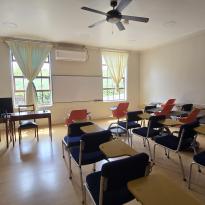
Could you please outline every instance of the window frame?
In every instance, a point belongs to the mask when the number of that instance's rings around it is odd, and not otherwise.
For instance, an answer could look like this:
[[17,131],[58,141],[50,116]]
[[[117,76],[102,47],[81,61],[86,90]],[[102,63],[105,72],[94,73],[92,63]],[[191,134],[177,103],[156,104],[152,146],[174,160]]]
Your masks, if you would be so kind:
[[[106,87],[105,89],[104,84],[104,79],[110,80],[109,79],[112,81],[112,85],[114,85],[114,83],[110,75],[109,77],[108,74],[109,76],[108,72],[109,74],[108,68],[106,64],[104,58],[103,60],[103,55],[102,58],[102,79],[103,83],[102,90],[103,88],[102,92],[104,93],[105,90],[112,90],[113,95],[112,95],[111,99],[109,99],[110,97],[106,99],[105,99],[103,94],[103,98],[103,102],[109,102],[122,101],[126,101],[127,99],[127,67],[125,70],[124,75],[120,83],[121,84],[123,80],[123,83],[124,87],[120,87],[119,89],[119,91],[120,89],[119,94],[116,94],[115,89],[114,87]],[[103,68],[105,68],[106,66],[107,72],[107,77],[104,76]],[[124,98],[120,98],[121,93],[120,91],[123,90],[124,90],[124,94],[123,92]],[[115,97],[118,96],[118,98]],[[108,86],[108,83],[107,84]]]
[[[23,74],[22,72],[22,75],[14,75],[14,68],[13,64],[14,62],[18,63],[17,62],[14,57],[14,56],[11,51],[10,53],[11,59],[11,67],[12,87],[12,91],[14,106],[16,109],[18,106],[18,104],[16,102],[16,93],[24,93],[24,103],[22,104],[25,104],[26,96],[26,89],[21,89],[23,90],[17,89],[16,88],[16,83],[15,79],[22,79],[23,81],[23,87],[25,88],[26,84],[25,86],[27,80]],[[42,93],[42,97],[41,102],[43,102],[43,93],[46,92],[50,92],[51,97],[50,98],[50,103],[48,104],[39,104],[37,98],[37,103],[38,107],[49,107],[53,105],[52,90],[51,70],[50,58],[50,53],[45,60],[44,63],[48,63],[49,65],[49,70],[48,68],[49,73],[48,76],[46,76],[42,75],[42,70],[38,73],[41,74],[39,77],[39,75],[33,80],[37,79],[41,79],[41,87],[43,82],[43,79],[48,79],[49,84],[48,82],[49,89],[36,89],[36,94],[41,93]],[[43,66],[42,67],[43,69]]]

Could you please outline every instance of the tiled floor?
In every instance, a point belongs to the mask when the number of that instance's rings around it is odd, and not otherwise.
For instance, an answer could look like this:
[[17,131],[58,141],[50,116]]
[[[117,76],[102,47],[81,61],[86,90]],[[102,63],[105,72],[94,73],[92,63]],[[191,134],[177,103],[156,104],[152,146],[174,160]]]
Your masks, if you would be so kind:
[[[73,172],[73,178],[71,182],[68,177],[68,158],[62,159],[61,141],[66,132],[66,128],[62,125],[58,125],[53,127],[53,142],[51,143],[48,133],[48,129],[44,128],[39,130],[40,138],[39,142],[34,139],[32,131],[24,132],[21,146],[16,142],[15,147],[10,146],[8,150],[5,147],[5,143],[3,140],[0,144],[0,205],[72,205],[81,205],[81,197],[79,173],[77,166],[72,162]],[[186,190],[203,204],[205,204],[205,169],[201,175],[194,168],[192,184],[192,191],[187,190],[187,183],[182,180],[180,169],[177,156],[171,153],[171,159],[167,159],[164,154],[164,150],[158,147],[156,154],[156,164],[153,168],[153,172],[158,172],[164,174],[177,183],[179,187]],[[192,152],[183,153],[183,159],[187,177],[189,172],[189,166],[192,159]],[[134,139],[134,148],[139,152],[147,152],[147,148],[143,146],[141,139]],[[198,139],[201,145],[201,148],[205,148],[205,136],[199,136]],[[87,166],[83,168],[84,176],[92,171],[92,166]],[[106,128],[110,122],[106,121],[97,121],[98,124]],[[102,163],[97,163],[97,169],[100,169]],[[128,204],[137,204],[135,200]],[[87,204],[91,204],[89,198]]]

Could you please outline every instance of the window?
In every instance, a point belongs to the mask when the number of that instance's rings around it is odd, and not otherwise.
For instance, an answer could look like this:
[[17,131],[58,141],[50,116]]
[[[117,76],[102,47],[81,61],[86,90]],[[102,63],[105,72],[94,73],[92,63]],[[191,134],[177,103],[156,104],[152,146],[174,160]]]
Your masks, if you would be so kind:
[[125,72],[123,77],[120,83],[119,90],[119,92],[116,92],[115,90],[115,86],[113,81],[111,77],[107,66],[103,57],[102,58],[102,67],[103,85],[103,101],[113,101],[122,100],[126,100],[126,86],[125,88],[126,82],[126,72]]
[[[47,106],[52,104],[52,100],[51,83],[50,61],[49,56],[48,56],[44,62],[40,72],[37,77],[33,81],[36,88],[37,96],[37,102],[38,106]],[[12,64],[13,84],[13,88],[14,102],[15,106],[26,103],[26,90],[28,82],[28,81],[24,76],[13,55],[12,56]]]

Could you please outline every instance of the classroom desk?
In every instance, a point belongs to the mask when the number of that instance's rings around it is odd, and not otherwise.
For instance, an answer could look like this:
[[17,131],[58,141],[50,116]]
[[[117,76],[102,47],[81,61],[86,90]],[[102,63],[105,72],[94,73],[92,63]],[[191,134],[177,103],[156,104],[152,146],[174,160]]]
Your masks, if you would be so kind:
[[103,131],[104,129],[95,124],[92,125],[84,126],[80,128],[83,132],[87,133],[91,133]]
[[123,142],[119,139],[115,139],[113,140],[112,140],[108,142],[104,143],[99,146],[100,149],[108,158],[112,158],[124,156],[132,156],[138,153],[132,148],[130,146]]
[[9,131],[8,122],[8,118],[0,118],[0,123],[4,123],[5,127],[6,139],[6,145],[8,149],[9,146]]
[[164,119],[166,120],[159,121],[159,123],[165,126],[170,127],[177,126],[185,124],[177,120],[169,119]]
[[11,114],[9,120],[10,120],[11,128],[10,128],[13,134],[15,131],[14,132],[15,127],[15,121],[19,121],[35,119],[41,119],[46,118],[48,119],[49,133],[51,140],[52,142],[52,129],[51,116],[51,112],[48,110],[44,111],[40,111],[28,112],[24,112],[18,113],[20,112],[12,113]]
[[151,175],[133,180],[133,181],[128,182],[128,189],[133,195],[136,199],[136,200],[141,202],[142,204],[143,205],[200,205],[200,203],[192,196],[188,193],[188,190],[186,191],[180,188],[173,182],[165,176],[164,175],[156,174],[151,174]]
[[148,113],[144,113],[137,115],[143,120],[148,120],[152,115]]
[[205,125],[201,125],[198,127],[194,128],[194,129],[197,133],[205,135]]

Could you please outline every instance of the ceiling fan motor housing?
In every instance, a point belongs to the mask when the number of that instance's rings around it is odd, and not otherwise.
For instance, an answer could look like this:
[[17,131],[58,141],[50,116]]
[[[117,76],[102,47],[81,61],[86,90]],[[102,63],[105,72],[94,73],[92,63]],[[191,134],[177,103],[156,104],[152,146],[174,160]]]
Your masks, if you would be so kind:
[[115,24],[119,22],[120,22],[120,21],[122,17],[121,13],[117,10],[109,10],[111,11],[107,12],[107,16],[106,20],[111,23],[115,23]]
[[111,6],[112,8],[113,6],[113,8],[117,6],[117,0],[111,0],[111,4],[110,2]]

